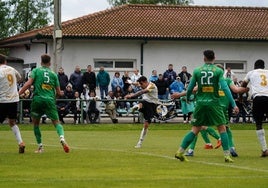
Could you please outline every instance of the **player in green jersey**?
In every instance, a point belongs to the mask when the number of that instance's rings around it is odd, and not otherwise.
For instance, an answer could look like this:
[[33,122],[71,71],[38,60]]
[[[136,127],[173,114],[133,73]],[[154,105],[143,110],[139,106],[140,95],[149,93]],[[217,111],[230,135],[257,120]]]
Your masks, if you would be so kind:
[[41,56],[41,67],[34,69],[33,70],[28,80],[20,90],[18,94],[21,94],[33,84],[34,86],[34,94],[33,99],[31,105],[31,111],[32,121],[34,125],[34,132],[38,146],[36,153],[40,153],[43,152],[43,147],[41,133],[39,126],[41,115],[46,114],[51,120],[55,127],[60,138],[60,142],[62,145],[65,152],[68,153],[70,149],[64,138],[64,130],[62,126],[59,122],[58,112],[57,111],[55,102],[56,96],[60,94],[60,90],[59,81],[57,75],[50,69],[51,61],[50,63],[51,58],[49,55],[45,54]]
[[214,65],[215,55],[212,50],[207,50],[203,52],[204,56],[204,60],[205,64],[201,66],[194,69],[193,75],[187,90],[187,99],[189,98],[197,82],[198,89],[196,96],[196,106],[193,114],[192,125],[192,130],[187,134],[185,136],[178,150],[174,157],[182,161],[189,161],[184,155],[185,150],[195,138],[198,134],[203,126],[212,126],[216,125],[220,134],[224,155],[225,162],[233,162],[230,156],[229,146],[228,141],[228,136],[226,132],[225,122],[226,122],[222,107],[219,101],[219,92],[220,86],[230,101],[233,108],[237,114],[239,110],[235,103],[233,99],[230,91],[223,77],[223,72],[221,69]]

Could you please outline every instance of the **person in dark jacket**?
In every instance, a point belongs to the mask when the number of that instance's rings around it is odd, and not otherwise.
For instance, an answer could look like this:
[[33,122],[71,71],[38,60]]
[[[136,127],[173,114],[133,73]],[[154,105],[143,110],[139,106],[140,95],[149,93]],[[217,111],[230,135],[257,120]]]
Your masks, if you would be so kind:
[[[65,123],[63,119],[63,117],[65,117],[69,112],[69,101],[66,101],[58,100],[56,103],[57,108],[59,117],[59,119],[63,125]],[[60,97],[59,95],[58,99],[67,99],[67,98],[64,93],[65,92],[61,90],[60,93]]]
[[92,69],[92,66],[90,65],[87,66],[87,71],[84,73],[83,74],[82,78],[83,86],[85,85],[89,88],[89,92],[94,91],[95,91],[96,87],[96,76]]
[[75,70],[71,75],[69,81],[72,85],[74,91],[78,91],[81,94],[83,91],[82,75],[81,71],[80,66],[76,66],[75,69]]
[[168,98],[169,89],[169,85],[167,81],[165,80],[164,79],[162,74],[159,74],[158,78],[155,82],[156,87],[157,85],[158,91],[158,98],[162,100],[167,100]]
[[60,89],[62,90],[66,90],[65,89],[68,83],[68,77],[64,72],[64,70],[61,66],[58,71],[58,77],[60,85]]
[[173,64],[169,64],[168,67],[168,69],[164,72],[163,76],[165,81],[166,80],[169,84],[169,85],[173,83],[174,80],[176,80],[177,75],[175,71],[173,69]]
[[185,85],[190,79],[192,75],[191,74],[187,72],[187,68],[188,67],[184,66],[183,65],[182,70],[178,75],[180,78],[181,82]]

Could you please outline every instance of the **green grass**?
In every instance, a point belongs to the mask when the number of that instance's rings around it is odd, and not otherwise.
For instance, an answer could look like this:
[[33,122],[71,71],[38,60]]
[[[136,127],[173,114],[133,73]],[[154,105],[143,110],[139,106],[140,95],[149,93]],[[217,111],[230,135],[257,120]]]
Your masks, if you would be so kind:
[[[194,158],[189,158],[190,162],[184,163],[174,159],[174,155],[185,133],[189,131],[190,125],[174,124],[152,124],[148,134],[141,149],[133,149],[136,143],[140,134],[142,124],[101,124],[99,125],[68,125],[64,126],[66,139],[71,147],[71,152],[67,154],[62,151],[56,132],[53,126],[49,125],[42,125],[43,142],[45,145],[45,152],[41,154],[34,154],[36,148],[35,139],[30,125],[20,125],[23,138],[26,144],[26,154],[18,154],[16,142],[12,133],[7,125],[0,126],[0,187],[63,187],[67,188],[72,187],[90,187],[94,188],[111,187],[154,187],[183,187],[196,187],[200,188],[215,187],[219,188],[232,187],[241,187],[245,188],[250,187],[267,187],[268,179],[268,158],[260,158],[260,146],[256,138],[255,127],[253,124],[244,125],[240,124],[231,126],[233,131],[235,142],[239,156],[232,165],[224,163],[223,155],[221,149],[205,150],[203,147],[204,143],[200,136],[197,145]],[[216,141],[211,138],[214,144]]]

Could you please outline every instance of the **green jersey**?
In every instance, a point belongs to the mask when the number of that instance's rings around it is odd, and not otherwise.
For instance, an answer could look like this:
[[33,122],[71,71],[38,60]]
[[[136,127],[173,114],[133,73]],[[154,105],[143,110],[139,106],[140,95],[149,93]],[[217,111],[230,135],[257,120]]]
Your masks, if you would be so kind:
[[220,79],[223,79],[223,70],[219,68],[213,64],[204,64],[203,66],[195,68],[187,92],[187,99],[191,95],[192,89],[195,86],[196,82],[198,86],[198,90],[196,95],[196,99],[197,103],[205,104],[209,105],[214,104],[219,104],[219,85]]
[[33,69],[33,70],[30,76],[34,81],[33,83],[34,87],[34,97],[36,97],[37,96],[42,98],[51,100],[52,98],[54,101],[55,97],[55,88],[59,86],[59,81],[57,75],[49,68],[43,66],[38,68]]
[[[225,94],[223,90],[220,88],[219,92],[220,100],[220,105],[224,107],[224,109],[228,109],[230,102],[228,98]],[[225,80],[227,84],[229,87],[229,89],[231,85],[234,85],[234,82],[229,78],[225,78]]]

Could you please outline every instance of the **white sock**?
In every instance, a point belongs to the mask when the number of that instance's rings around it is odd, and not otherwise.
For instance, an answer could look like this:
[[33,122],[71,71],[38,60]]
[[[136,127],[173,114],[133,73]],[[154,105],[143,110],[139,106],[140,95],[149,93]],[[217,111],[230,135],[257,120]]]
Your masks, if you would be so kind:
[[16,125],[15,125],[12,127],[11,128],[15,136],[18,143],[19,144],[23,142],[22,139],[20,132],[20,130],[18,126]]
[[148,131],[148,129],[143,128],[141,132],[139,141],[140,143],[144,140],[146,135]]
[[261,129],[256,131],[257,135],[257,139],[258,138],[262,148],[262,152],[263,151],[267,150],[267,146],[265,137],[265,133],[264,129]]

